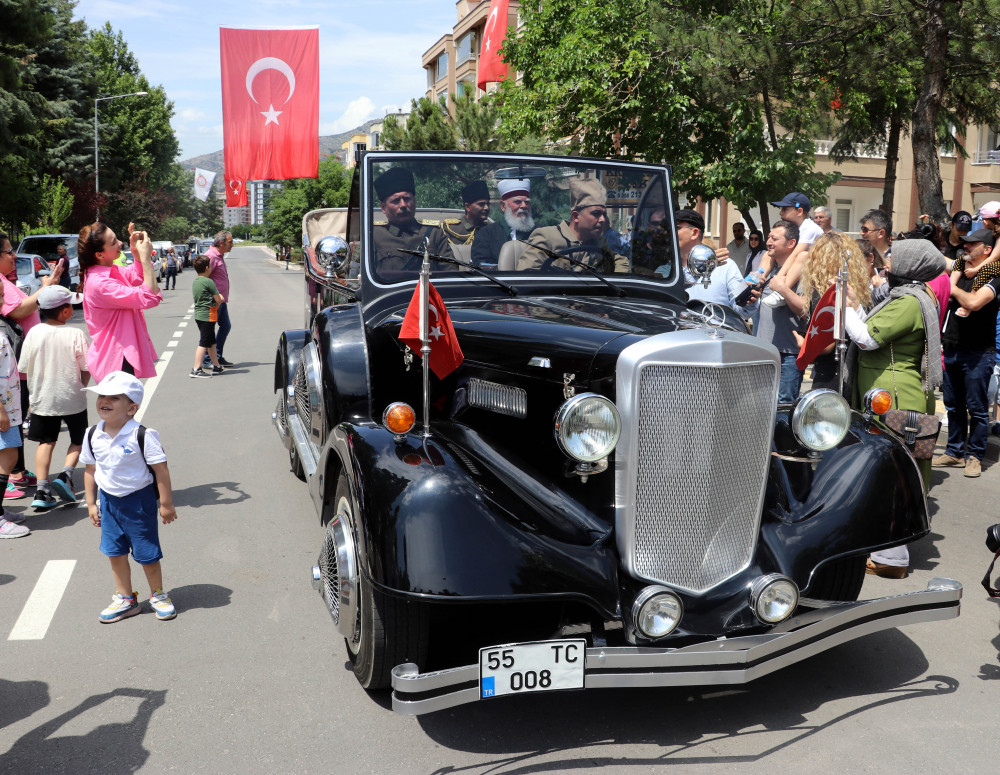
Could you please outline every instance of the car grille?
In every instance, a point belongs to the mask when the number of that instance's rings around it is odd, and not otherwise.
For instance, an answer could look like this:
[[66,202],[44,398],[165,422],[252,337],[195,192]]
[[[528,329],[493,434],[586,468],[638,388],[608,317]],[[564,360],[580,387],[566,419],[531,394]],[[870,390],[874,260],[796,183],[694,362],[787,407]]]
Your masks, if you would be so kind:
[[636,366],[629,398],[618,394],[624,422],[631,423],[628,435],[631,452],[616,464],[616,486],[620,492],[617,520],[619,546],[627,570],[637,577],[695,592],[706,591],[747,567],[755,551],[771,444],[779,372],[777,359],[766,348],[752,344],[715,363],[665,363],[657,357]]

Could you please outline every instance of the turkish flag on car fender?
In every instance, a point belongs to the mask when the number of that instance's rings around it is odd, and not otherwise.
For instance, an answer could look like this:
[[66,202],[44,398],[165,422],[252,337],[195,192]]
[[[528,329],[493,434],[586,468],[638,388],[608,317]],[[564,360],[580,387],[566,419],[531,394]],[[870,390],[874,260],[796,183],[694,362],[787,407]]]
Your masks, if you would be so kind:
[[225,169],[227,180],[276,180],[298,178],[316,178],[318,174],[319,50],[318,28],[272,29],[235,29],[222,27],[220,31],[220,43]]
[[[442,299],[432,284],[428,283],[429,299],[428,318],[428,328],[431,350],[429,362],[430,368],[439,379],[443,379],[455,370],[465,360],[448,311]],[[418,283],[407,309],[398,338],[421,358],[420,321],[420,284]]]
[[248,202],[245,180],[235,179],[225,174],[226,205],[232,207],[247,206]]
[[508,26],[509,0],[491,0],[490,12],[484,29],[483,40],[479,59],[477,84],[479,88],[485,90],[486,83],[502,81],[507,75],[507,66],[500,58],[500,50],[506,38]]
[[803,370],[819,356],[834,340],[833,332],[835,316],[835,307],[836,285],[832,284],[821,297],[813,311],[807,333],[796,360],[796,365],[799,370]]

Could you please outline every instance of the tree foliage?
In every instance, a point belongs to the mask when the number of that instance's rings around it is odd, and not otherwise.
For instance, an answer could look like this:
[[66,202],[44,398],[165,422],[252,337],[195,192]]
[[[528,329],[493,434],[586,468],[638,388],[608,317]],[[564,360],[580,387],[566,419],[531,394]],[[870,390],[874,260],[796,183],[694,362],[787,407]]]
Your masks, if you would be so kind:
[[405,126],[400,125],[396,116],[388,115],[383,123],[381,142],[388,150],[454,150],[459,148],[457,131],[449,113],[444,99],[433,100],[425,96],[411,100],[411,108]]
[[49,233],[61,233],[73,210],[74,200],[73,195],[61,179],[46,175],[42,178],[41,203],[41,215],[39,225],[45,227]]
[[284,186],[270,197],[264,215],[264,226],[270,242],[283,245],[294,246],[300,244],[302,233],[302,218],[308,211],[326,207],[344,207],[348,204],[350,181],[350,175],[334,157],[330,156],[319,163],[318,178],[285,181]]

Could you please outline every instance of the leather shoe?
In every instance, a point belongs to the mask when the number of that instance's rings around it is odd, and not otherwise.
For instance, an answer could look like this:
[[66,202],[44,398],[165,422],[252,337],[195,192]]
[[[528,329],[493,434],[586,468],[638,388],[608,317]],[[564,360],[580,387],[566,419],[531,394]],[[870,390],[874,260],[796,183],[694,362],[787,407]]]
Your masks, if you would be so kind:
[[903,566],[894,566],[876,562],[868,557],[866,564],[866,574],[879,576],[884,578],[901,579],[907,575],[907,567]]

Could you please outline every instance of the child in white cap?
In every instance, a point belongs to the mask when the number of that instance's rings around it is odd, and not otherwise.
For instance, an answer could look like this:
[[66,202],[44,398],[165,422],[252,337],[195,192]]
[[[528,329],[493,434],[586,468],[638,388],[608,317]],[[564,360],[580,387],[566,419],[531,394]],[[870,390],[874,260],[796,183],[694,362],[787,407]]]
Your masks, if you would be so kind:
[[137,592],[133,591],[128,554],[143,567],[151,592],[150,603],[157,618],[165,621],[176,616],[175,608],[163,588],[161,563],[162,553],[158,536],[157,515],[157,496],[159,500],[159,515],[165,525],[176,519],[166,458],[155,430],[143,428],[133,419],[143,399],[143,386],[137,378],[122,371],[109,373],[97,386],[84,388],[97,394],[97,412],[102,420],[87,432],[79,460],[86,465],[84,480],[89,514],[94,525],[101,528],[101,550],[110,560],[116,588],[111,604],[100,613],[101,623],[115,622],[141,612]]

